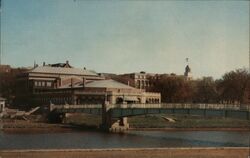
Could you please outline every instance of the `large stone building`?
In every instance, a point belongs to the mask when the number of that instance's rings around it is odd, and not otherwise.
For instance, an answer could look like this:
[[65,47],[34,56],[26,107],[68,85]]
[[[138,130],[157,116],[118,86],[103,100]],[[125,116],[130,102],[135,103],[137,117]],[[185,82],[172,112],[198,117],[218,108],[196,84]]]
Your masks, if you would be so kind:
[[137,73],[131,73],[119,75],[121,77],[125,79],[129,85],[130,85],[136,88],[141,89],[148,89],[146,88],[150,87],[149,76],[150,75],[146,73],[142,71],[143,72]]
[[77,83],[72,87],[69,85],[65,85],[60,87],[56,89],[52,89],[45,92],[35,93],[33,98],[36,103],[43,105],[47,105],[51,103],[56,104],[72,104],[76,105],[81,104],[101,104],[107,101],[111,104],[132,103],[161,103],[161,97],[159,93],[149,93],[129,86],[110,79],[108,80],[84,81],[81,83]]
[[119,103],[157,103],[161,102],[161,98],[159,93],[147,93],[143,90],[137,89],[130,86],[110,79],[106,80],[103,76],[96,73],[94,71],[86,70],[86,68],[81,69],[70,66],[68,62],[64,63],[53,64],[47,65],[44,62],[43,66],[37,66],[19,76],[18,81],[16,104],[21,105],[29,105],[33,106],[49,104],[51,103],[56,104],[75,104],[98,103],[103,103],[104,101],[108,101],[112,104]]

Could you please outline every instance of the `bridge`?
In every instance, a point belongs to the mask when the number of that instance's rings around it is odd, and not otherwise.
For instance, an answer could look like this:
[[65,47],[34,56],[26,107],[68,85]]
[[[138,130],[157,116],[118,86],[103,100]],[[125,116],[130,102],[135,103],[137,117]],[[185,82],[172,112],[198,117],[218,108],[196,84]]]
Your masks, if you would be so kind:
[[250,105],[240,105],[218,104],[172,104],[168,103],[154,104],[111,104],[106,103],[102,104],[77,105],[50,105],[50,112],[56,114],[63,115],[67,113],[84,113],[96,115],[102,115],[102,123],[101,128],[111,131],[121,131],[126,130],[130,127],[127,121],[127,117],[150,114],[174,114],[195,115],[199,115],[209,117],[225,117],[250,120]]

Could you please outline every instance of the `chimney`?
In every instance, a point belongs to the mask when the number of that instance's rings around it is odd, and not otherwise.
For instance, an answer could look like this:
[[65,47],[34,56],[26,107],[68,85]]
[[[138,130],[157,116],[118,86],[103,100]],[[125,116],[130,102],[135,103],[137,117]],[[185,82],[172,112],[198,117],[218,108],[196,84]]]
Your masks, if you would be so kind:
[[86,84],[86,80],[83,76],[83,86],[84,88]]
[[43,66],[45,66],[45,62],[43,62]]
[[66,59],[66,64],[69,65],[69,61],[67,60]]

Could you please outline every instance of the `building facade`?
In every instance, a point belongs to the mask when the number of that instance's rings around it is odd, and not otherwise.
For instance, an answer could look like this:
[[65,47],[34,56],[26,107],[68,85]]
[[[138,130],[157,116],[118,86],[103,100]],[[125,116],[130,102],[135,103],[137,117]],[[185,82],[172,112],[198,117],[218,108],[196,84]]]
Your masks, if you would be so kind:
[[158,93],[149,93],[126,85],[110,79],[110,80],[89,81],[85,81],[85,83],[77,84],[72,87],[68,86],[64,86],[59,88],[37,93],[33,96],[34,101],[40,105],[57,104],[72,104],[76,105],[85,104],[103,104],[106,100],[110,104],[120,104],[127,103],[125,104],[140,103],[161,103],[161,95]]
[[89,104],[104,103],[105,100],[111,103],[109,104],[128,103],[161,103],[161,97],[159,93],[148,93],[142,89],[138,89],[122,83],[115,81],[111,79],[105,79],[105,77],[94,72],[95,71],[86,70],[86,68],[80,69],[71,67],[67,61],[66,64],[54,64],[46,65],[44,62],[43,66],[36,66],[31,70],[24,73],[18,77],[17,92],[16,104],[21,105],[28,105],[33,106],[53,104]]
[[66,85],[70,85],[72,86],[77,83],[82,83],[83,79],[88,81],[97,80],[102,80],[105,78],[98,75],[98,74],[93,71],[87,70],[85,68],[81,69],[79,68],[75,68],[69,65],[69,64],[68,60],[66,63],[49,64],[47,65],[43,64],[43,66],[39,66],[35,65],[33,69],[27,71],[18,76],[16,83],[16,95],[15,104],[21,105],[24,104],[33,104],[33,102],[30,102],[33,95],[40,92],[47,91],[53,89],[58,89],[58,88]]
[[142,72],[138,73],[131,73],[119,75],[121,77],[125,79],[127,79],[127,83],[132,86],[139,89],[148,89],[150,87],[149,74],[145,73],[146,72]]

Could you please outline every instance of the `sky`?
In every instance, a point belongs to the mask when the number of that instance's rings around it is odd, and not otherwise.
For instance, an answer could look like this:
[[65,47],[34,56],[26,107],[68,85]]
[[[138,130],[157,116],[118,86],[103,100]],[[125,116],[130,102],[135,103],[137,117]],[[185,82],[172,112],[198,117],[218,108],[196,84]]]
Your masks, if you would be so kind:
[[86,0],[2,0],[1,25],[2,43],[2,64],[8,64],[14,67],[33,66],[35,60],[40,65],[44,62],[52,64],[68,60],[72,66],[81,68],[85,67],[99,72],[116,73],[125,73],[145,71],[151,73],[170,73],[183,74],[186,63],[186,58],[189,58],[189,63],[194,77],[211,76],[215,78],[219,78],[226,72],[241,68],[248,68],[249,42],[249,1],[228,1],[224,0],[218,1],[184,1],[160,0],[156,1],[146,0],[106,0],[100,1],[96,0],[92,1]]

